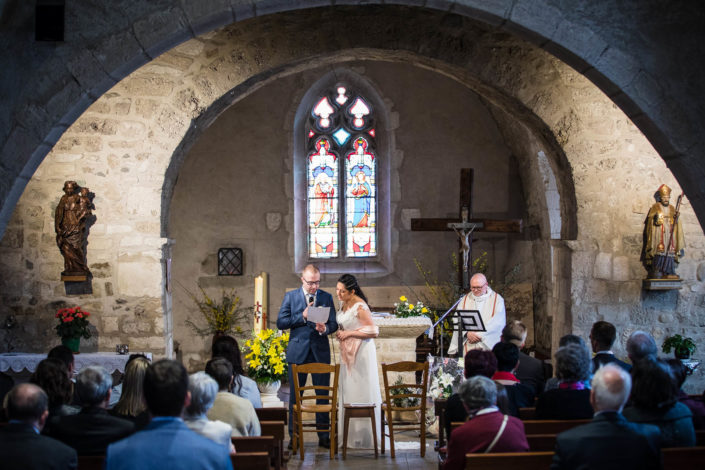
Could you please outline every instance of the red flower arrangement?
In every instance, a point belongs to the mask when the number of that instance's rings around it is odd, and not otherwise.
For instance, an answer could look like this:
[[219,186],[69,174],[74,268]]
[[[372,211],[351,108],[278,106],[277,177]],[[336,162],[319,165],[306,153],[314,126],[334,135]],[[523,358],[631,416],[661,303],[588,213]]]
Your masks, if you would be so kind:
[[75,307],[71,308],[65,308],[59,309],[55,315],[59,322],[59,323],[55,328],[58,335],[62,338],[75,338],[82,337],[86,339],[91,338],[91,333],[88,327],[90,324],[88,320],[90,313],[82,310],[81,307]]

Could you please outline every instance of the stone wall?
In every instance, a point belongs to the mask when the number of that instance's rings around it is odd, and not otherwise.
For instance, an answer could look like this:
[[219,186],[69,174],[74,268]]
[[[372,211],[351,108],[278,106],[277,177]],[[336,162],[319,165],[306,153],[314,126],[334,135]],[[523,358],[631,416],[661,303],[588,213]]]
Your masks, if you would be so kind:
[[[262,86],[292,74],[356,60],[401,62],[438,72],[478,94],[492,113],[497,127],[516,162],[529,229],[517,254],[535,265],[537,287],[534,297],[537,327],[544,336],[537,343],[552,343],[569,330],[585,335],[591,323],[600,318],[616,323],[622,337],[635,328],[645,328],[660,339],[666,334],[684,332],[703,343],[703,234],[687,198],[683,208],[687,254],[679,270],[686,287],[678,293],[646,295],[638,287],[644,274],[637,257],[644,216],[655,188],[663,182],[680,191],[665,163],[631,121],[586,78],[542,50],[500,32],[490,30],[458,17],[444,18],[428,13],[377,18],[366,10],[356,10],[339,21],[350,21],[348,27],[329,32],[333,13],[324,9],[306,12],[258,18],[189,40],[132,73],[100,98],[72,124],[54,131],[61,136],[27,185],[0,244],[0,315],[19,314],[21,348],[45,349],[48,342],[59,341],[50,335],[55,302],[79,303],[94,313],[99,347],[105,350],[135,337],[143,348],[168,353],[171,325],[170,296],[163,291],[162,245],[167,242],[170,213],[173,188],[190,148],[225,109]],[[92,296],[68,297],[57,279],[62,264],[54,242],[52,213],[67,178],[94,190],[97,220],[89,239],[89,264],[96,272]],[[544,183],[538,152],[545,154],[556,181],[555,189]],[[412,233],[401,231],[396,243],[414,248]],[[691,389],[704,385],[701,371],[689,380]],[[187,246],[200,234],[196,229],[177,242]],[[561,219],[560,235],[554,232],[551,220],[559,212]],[[291,272],[281,285],[295,285],[297,276]],[[558,193],[559,206],[545,197],[548,191]],[[392,212],[402,228],[401,203]],[[403,278],[410,270],[410,264],[395,267]],[[357,34],[356,24],[365,24],[371,34]],[[307,44],[290,40],[305,30]],[[199,261],[212,264],[212,252]],[[41,111],[26,122],[41,121]],[[326,41],[335,32],[336,42]]]

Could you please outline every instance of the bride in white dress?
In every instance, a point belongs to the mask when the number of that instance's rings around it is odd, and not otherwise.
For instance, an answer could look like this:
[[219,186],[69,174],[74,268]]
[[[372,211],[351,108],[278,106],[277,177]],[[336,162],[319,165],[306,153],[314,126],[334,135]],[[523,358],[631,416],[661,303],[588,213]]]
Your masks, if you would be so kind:
[[[373,321],[366,297],[361,290],[355,277],[348,273],[339,278],[336,289],[337,296],[342,303],[336,318],[339,328],[336,335],[340,343],[340,362],[341,366],[339,384],[339,430],[338,435],[342,446],[343,432],[343,404],[374,404],[377,429],[378,435],[381,416],[381,394],[378,375],[378,369],[374,337],[378,336],[379,330]],[[369,449],[374,447],[370,420],[366,418],[351,418],[348,433],[348,448],[362,448]]]

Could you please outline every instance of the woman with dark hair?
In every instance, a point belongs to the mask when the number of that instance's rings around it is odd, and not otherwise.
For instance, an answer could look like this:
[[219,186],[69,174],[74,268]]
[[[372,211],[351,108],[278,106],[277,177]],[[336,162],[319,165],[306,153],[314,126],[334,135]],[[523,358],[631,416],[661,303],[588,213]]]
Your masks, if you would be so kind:
[[[480,375],[485,377],[490,378],[494,375],[497,369],[497,360],[494,354],[490,351],[477,349],[468,351],[464,359],[464,375],[465,379]],[[465,422],[469,414],[468,413],[462,402],[458,393],[454,393],[448,398],[445,413],[445,424],[446,436],[450,437],[452,422]],[[497,388],[502,387],[502,399],[498,400],[497,405],[504,415],[508,413],[508,405],[506,389],[499,383]]]
[[[376,422],[380,424],[382,400],[378,376],[378,366],[375,345],[373,339],[379,335],[379,328],[374,324],[367,300],[355,277],[349,274],[345,274],[338,279],[336,292],[342,306],[336,317],[339,328],[336,335],[340,343],[339,416],[338,421],[340,425],[338,436],[344,436],[342,431],[344,403],[371,403],[375,405]],[[349,422],[347,446],[351,448],[371,448],[375,446],[369,423],[363,420],[353,420]]]
[[48,395],[49,403],[48,407],[49,411],[49,415],[47,425],[50,426],[52,418],[60,416],[77,414],[80,410],[80,408],[70,405],[73,395],[73,385],[68,376],[66,365],[60,359],[54,358],[47,358],[38,363],[36,371],[30,377],[29,382],[41,387]]
[[623,414],[628,420],[633,422],[657,425],[661,430],[661,447],[690,447],[696,444],[695,434],[691,412],[687,406],[682,403],[678,402],[678,385],[669,367],[664,361],[657,359],[644,359],[635,363],[631,372],[632,380],[631,405],[623,410]]
[[590,390],[584,383],[590,378],[592,364],[589,352],[586,347],[581,344],[571,343],[559,348],[555,353],[556,375],[558,379],[558,387],[544,392],[538,398],[536,405],[536,419],[566,420],[575,419],[589,419],[593,417],[594,411],[590,401]]
[[255,381],[245,376],[245,372],[243,368],[240,349],[236,339],[230,336],[220,336],[213,341],[212,348],[212,358],[222,357],[230,361],[233,367],[234,379],[231,392],[250,401],[255,408],[262,408],[261,396]]

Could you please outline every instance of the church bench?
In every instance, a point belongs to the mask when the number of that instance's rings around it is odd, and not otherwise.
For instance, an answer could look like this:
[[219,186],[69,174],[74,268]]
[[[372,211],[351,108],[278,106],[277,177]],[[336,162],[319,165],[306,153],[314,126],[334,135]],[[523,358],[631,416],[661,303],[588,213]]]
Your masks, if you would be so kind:
[[272,436],[274,439],[282,462],[288,459],[288,454],[284,454],[284,446],[283,444],[286,433],[287,434],[285,422],[283,421],[273,421],[261,420],[260,423],[262,436]]
[[472,454],[466,454],[465,465],[465,470],[512,470],[516,469],[527,470],[547,470],[550,466],[554,454],[551,450],[550,452],[528,452],[506,453]]
[[231,455],[231,460],[233,469],[240,470],[265,470],[269,469],[270,455],[266,452],[244,452],[242,453],[238,452],[235,454]]
[[519,408],[519,418],[522,420],[536,420],[536,408],[534,407],[526,407],[524,408]]
[[697,430],[695,431],[696,441],[696,445],[699,446],[705,446],[705,430]]
[[555,451],[556,440],[557,434],[527,434],[526,436],[530,451]]
[[77,465],[77,470],[102,470],[104,467],[105,459],[105,455],[99,455],[95,456],[78,456]]
[[558,434],[574,427],[589,423],[593,420],[590,419],[578,419],[574,420],[524,420],[523,422],[526,435],[527,434]]
[[662,449],[663,465],[663,470],[702,470],[705,466],[705,446],[699,446],[697,447],[689,447],[667,448]]
[[237,453],[267,452],[270,458],[270,466],[276,470],[280,470],[282,466],[282,461],[278,443],[273,436],[246,436],[242,437],[232,437],[231,440],[235,448]]
[[285,425],[288,423],[288,409],[285,407],[263,407],[261,408],[255,408],[257,416],[260,421],[283,421]]

